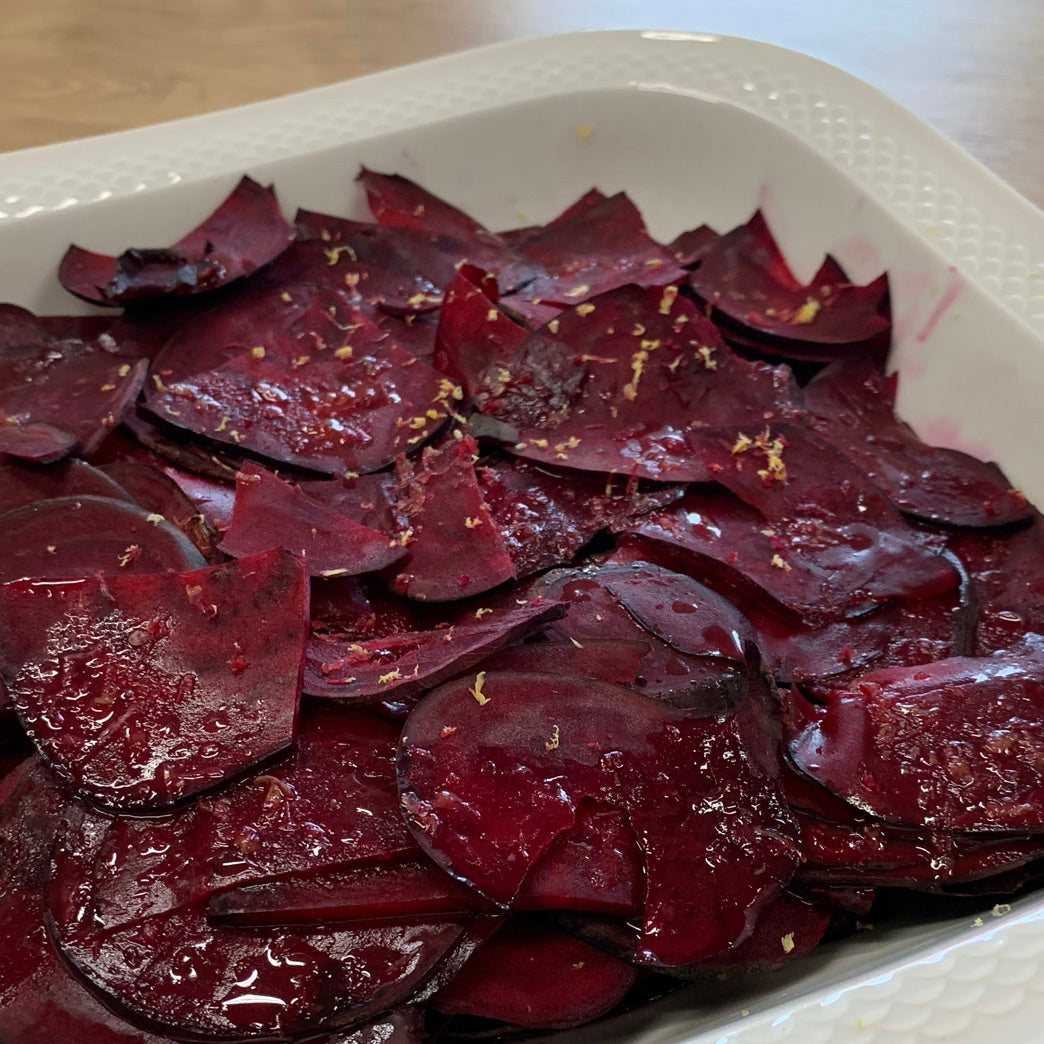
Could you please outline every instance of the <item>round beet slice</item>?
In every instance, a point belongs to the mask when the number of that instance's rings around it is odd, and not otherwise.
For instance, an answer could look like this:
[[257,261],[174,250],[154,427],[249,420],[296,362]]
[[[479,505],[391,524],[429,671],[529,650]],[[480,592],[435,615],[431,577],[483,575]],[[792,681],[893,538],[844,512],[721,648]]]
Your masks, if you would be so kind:
[[29,578],[81,577],[96,574],[136,574],[157,572],[165,569],[186,570],[206,565],[201,554],[182,532],[158,515],[152,514],[135,504],[107,497],[85,495],[58,497],[30,502],[0,515],[0,545],[5,549],[0,559],[0,582]]
[[307,623],[308,579],[298,558],[277,550],[234,563],[197,570],[55,581],[18,580],[0,587],[0,616],[5,622],[0,654],[17,710],[30,738],[62,777],[90,800],[121,808],[162,808],[209,788],[288,746],[293,741]]
[[799,860],[793,824],[778,785],[778,737],[772,709],[755,687],[734,714],[702,717],[647,698],[625,687],[585,679],[533,674],[480,674],[435,689],[410,713],[400,742],[399,771],[403,806],[415,836],[440,866],[497,902],[514,904],[530,871],[556,838],[576,822],[578,805],[586,799],[622,812],[634,833],[645,865],[644,917],[637,955],[640,961],[670,965],[690,963],[740,941],[751,929],[759,907],[781,891]]

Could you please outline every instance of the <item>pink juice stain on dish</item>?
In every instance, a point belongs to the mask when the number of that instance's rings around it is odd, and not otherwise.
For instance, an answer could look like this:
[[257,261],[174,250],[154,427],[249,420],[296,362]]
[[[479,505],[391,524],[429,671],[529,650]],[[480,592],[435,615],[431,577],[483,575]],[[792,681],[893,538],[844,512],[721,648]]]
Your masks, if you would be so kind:
[[985,444],[970,441],[964,437],[963,428],[959,421],[953,417],[943,416],[930,420],[917,423],[917,435],[927,444],[960,451],[984,461],[991,461],[995,455]]
[[963,278],[954,266],[948,266],[948,272],[947,283],[934,306],[927,320],[916,335],[916,341],[924,343],[932,334],[939,322],[960,296],[965,286],[965,282]]

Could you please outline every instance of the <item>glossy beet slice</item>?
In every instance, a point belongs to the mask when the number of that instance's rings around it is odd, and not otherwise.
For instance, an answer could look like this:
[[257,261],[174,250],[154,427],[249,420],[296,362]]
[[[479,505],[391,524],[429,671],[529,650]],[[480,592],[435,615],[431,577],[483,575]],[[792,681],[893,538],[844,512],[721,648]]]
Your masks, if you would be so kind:
[[0,561],[0,581],[33,578],[75,577],[102,574],[141,574],[167,569],[190,569],[205,565],[204,558],[183,533],[161,517],[131,503],[106,496],[61,496],[32,502],[0,515],[0,543],[6,550]]
[[134,499],[117,481],[98,468],[81,460],[73,458],[47,468],[38,468],[15,464],[0,466],[0,514],[32,502],[62,496],[91,495],[128,500]]
[[480,462],[477,469],[480,484],[494,522],[500,531],[519,578],[552,566],[568,564],[602,530],[615,531],[626,527],[643,514],[665,506],[684,495],[683,485],[642,482],[637,483],[579,472],[569,472],[523,461],[490,459]]
[[96,254],[71,245],[60,265],[58,276],[63,286],[72,293],[95,304],[119,304],[140,299],[169,295],[192,294],[222,286],[251,272],[275,258],[293,238],[293,227],[283,218],[272,186],[265,187],[244,176],[226,199],[202,223],[170,247],[158,249],[131,249],[116,257]]
[[529,642],[500,650],[487,659],[488,669],[500,671],[569,674],[622,684],[634,684],[641,670],[642,659],[651,651],[649,643],[638,639],[600,638],[588,638],[581,642],[574,640],[545,640]]
[[868,359],[856,357],[836,362],[817,375],[806,388],[806,405],[810,413],[808,424],[870,476],[901,511],[930,521],[958,526],[1000,526],[1027,519],[1032,511],[1025,496],[1014,489],[998,467],[955,450],[926,445],[893,412],[898,374],[885,378]]
[[886,313],[888,285],[884,276],[864,287],[852,285],[836,263],[828,258],[809,284],[802,286],[791,272],[760,212],[755,212],[750,221],[708,243],[698,256],[699,263],[688,282],[699,298],[746,332],[768,338],[793,341],[806,346],[854,345],[871,342],[890,327]]
[[122,353],[104,332],[95,340],[55,337],[30,316],[16,326],[26,340],[6,345],[0,353],[0,414],[5,430],[0,438],[0,452],[40,462],[55,460],[73,451],[89,458],[130,409],[144,382],[148,363],[143,359]]
[[[384,719],[328,708],[313,708],[303,713],[296,747],[271,764],[185,806],[148,817],[117,815],[86,808],[74,810],[56,853],[55,886],[63,895],[78,896],[91,907],[91,917],[107,932],[178,909],[206,902],[215,892],[285,879],[304,881],[333,869],[373,865],[420,855],[399,811],[394,764],[399,729]],[[94,867],[104,864],[107,873],[96,875]]]
[[237,475],[236,494],[232,517],[219,545],[222,551],[237,558],[277,547],[292,551],[305,561],[311,575],[330,577],[358,575],[383,569],[403,556],[406,550],[381,533],[356,522],[258,465],[246,462]]
[[474,469],[478,446],[470,436],[446,440],[425,448],[417,460],[401,460],[397,467],[400,507],[407,522],[406,538],[408,553],[388,582],[395,593],[421,601],[453,601],[488,591],[514,577],[515,567],[486,505]]
[[554,928],[514,919],[503,926],[432,1000],[433,1007],[445,1013],[477,1016],[527,1028],[567,1028],[588,1022],[615,1008],[635,982],[636,970],[630,965]]
[[238,299],[228,308],[205,314],[170,341],[154,364],[153,383],[144,402],[151,414],[164,424],[270,461],[325,474],[376,471],[426,440],[454,410],[455,385],[422,360],[410,355],[338,292],[305,286]]
[[58,581],[20,580],[0,588],[0,606],[7,625],[3,645],[11,691],[25,728],[40,751],[68,783],[91,800],[125,809],[154,809],[169,805],[235,776],[293,742],[307,616],[307,579],[299,560],[284,552],[272,552],[235,563],[190,571]]
[[674,287],[646,289],[627,285],[571,308],[521,345],[506,362],[491,365],[475,398],[477,408],[504,430],[490,430],[514,454],[556,466],[665,481],[707,481],[710,477],[698,453],[706,427],[746,422],[763,427],[767,419],[790,412],[794,391],[789,371],[741,359],[727,348],[716,329],[692,303],[672,292]]
[[520,640],[563,612],[554,601],[535,599],[503,606],[479,607],[443,627],[388,635],[359,641],[334,634],[311,635],[306,652],[303,690],[310,695],[355,702],[381,700],[393,693],[397,699],[413,696],[467,670],[508,643]]
[[486,228],[470,216],[401,175],[389,175],[362,168],[357,179],[365,189],[371,210],[378,223],[399,229],[420,231],[445,237],[454,242],[449,254],[456,264],[461,260],[492,272],[504,288],[515,288],[529,281],[534,274],[531,265],[497,235]]
[[1024,645],[983,658],[954,658],[912,668],[894,668],[864,673],[851,687],[830,693],[825,707],[804,706],[790,742],[790,753],[801,770],[849,803],[890,822],[950,831],[997,831],[1038,832],[1044,828],[1044,785],[1039,768],[1044,741],[1044,646],[1038,636],[1029,636]]
[[375,864],[311,873],[306,876],[234,887],[217,893],[208,902],[208,917],[215,923],[248,926],[339,923],[348,922],[397,921],[421,917],[458,916],[464,913],[496,913],[498,908],[418,853],[416,857]]
[[680,280],[685,274],[671,252],[650,237],[638,208],[623,192],[597,199],[588,197],[583,204],[572,207],[541,229],[528,236],[518,247],[521,254],[534,264],[538,272],[536,279],[521,292],[526,299],[568,307],[610,290],[629,284],[662,286]]
[[[435,861],[497,902],[514,902],[530,870],[558,835],[575,824],[579,802],[591,800],[622,813],[633,830],[645,864],[644,917],[638,959],[665,965],[688,963],[739,941],[749,932],[758,908],[776,894],[791,876],[798,859],[791,821],[779,795],[777,755],[770,710],[754,695],[733,715],[702,718],[646,698],[629,689],[589,680],[547,675],[482,673],[435,690],[412,711],[404,730],[399,753],[400,789],[410,828]],[[724,804],[735,811],[724,823],[716,810]]]

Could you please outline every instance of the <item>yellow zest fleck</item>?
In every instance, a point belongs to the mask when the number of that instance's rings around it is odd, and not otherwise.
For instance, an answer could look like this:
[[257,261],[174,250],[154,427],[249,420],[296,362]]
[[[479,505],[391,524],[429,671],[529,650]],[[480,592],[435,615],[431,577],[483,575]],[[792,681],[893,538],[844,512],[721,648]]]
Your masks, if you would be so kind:
[[570,642],[577,648],[582,650],[583,646],[575,637],[570,637]]
[[550,320],[547,325],[550,333],[557,335],[560,325],[560,321],[557,317]]
[[132,544],[127,547],[118,557],[121,567],[125,567],[137,557],[140,552],[140,545]]
[[585,302],[576,306],[575,311],[578,316],[582,317],[586,317],[595,311],[595,305],[589,302]]
[[281,299],[284,303],[289,303],[292,301],[292,297],[290,293],[285,291],[279,295]]
[[408,423],[409,428],[413,430],[418,430],[424,428],[427,423],[427,418],[423,416],[418,416],[410,419]]
[[673,361],[667,364],[667,368],[671,373],[675,373],[682,360],[683,356],[680,354],[677,355]]
[[731,451],[732,454],[746,452],[753,444],[753,440],[744,433],[740,433],[733,445]]
[[767,484],[773,482],[785,482],[787,477],[786,467],[783,458],[785,444],[782,438],[772,436],[767,428],[755,440],[756,449],[765,457],[765,467],[758,470],[757,475]]
[[347,567],[338,567],[340,568],[325,569],[320,571],[320,575],[324,578],[330,578],[348,575],[349,571]]
[[292,367],[297,368],[306,365],[309,361],[309,355],[302,355],[295,358],[291,363]]
[[777,553],[772,556],[770,563],[771,566],[788,572],[792,570],[792,567]]
[[564,292],[564,296],[571,298],[579,298],[584,296],[590,292],[590,286],[587,284],[579,284]]
[[146,518],[147,522],[155,526],[166,521],[165,516],[158,513],[148,513]]
[[646,327],[642,324],[636,322],[631,332],[633,336],[639,337],[643,336],[646,332]]
[[1001,917],[1011,912],[1011,905],[1007,903],[1001,903],[994,906],[991,911],[991,916],[996,917]]
[[401,671],[397,667],[378,677],[378,684],[383,685],[389,684],[390,682],[398,680],[401,678]]
[[673,307],[679,291],[677,286],[670,285],[664,288],[659,304],[658,309],[659,313],[663,315],[668,315],[671,311]]
[[480,706],[482,706],[489,702],[489,698],[482,693],[486,672],[482,671],[476,675],[474,685],[468,689],[470,693]]
[[542,438],[534,438],[529,440],[529,444],[540,449],[547,449],[549,445],[548,439],[540,437]]
[[152,380],[157,390],[158,391],[162,392],[166,390],[166,388],[159,374],[152,374]]
[[545,744],[545,750],[549,752],[559,748],[560,739],[559,726],[556,724],[552,726],[551,738]]
[[226,429],[231,418],[229,415],[223,415],[214,430],[215,433],[221,433]]
[[784,953],[790,954],[795,948],[794,933],[790,932],[781,937],[781,945]]
[[477,527],[482,524],[482,519],[480,517],[472,516],[467,516],[464,520],[465,528],[472,529]]
[[585,961],[580,961],[572,963],[572,967],[577,970],[582,969],[585,965]]
[[251,348],[250,353],[254,358],[263,359],[266,354],[266,350],[264,346],[256,346]]
[[344,276],[344,282],[346,286],[352,289],[356,289],[357,288],[361,278],[361,274],[357,272],[347,272]]
[[630,401],[635,401],[637,396],[637,390],[644,366],[649,357],[649,353],[644,347],[633,354],[631,362],[632,378],[622,389],[623,396]]
[[360,473],[355,471],[347,470],[342,473],[342,477],[350,480],[358,478]]
[[499,318],[500,312],[495,308],[490,308],[487,312],[486,319],[490,322],[495,322]]
[[389,548],[398,548],[405,547],[413,537],[414,531],[412,527],[402,531],[389,541]]
[[229,437],[237,444],[242,441],[242,437],[237,429],[233,429],[228,432]]
[[795,313],[793,321],[798,324],[811,324],[821,309],[821,303],[813,297],[808,297],[805,302]]
[[117,373],[120,378],[125,377],[129,374],[130,370],[130,364],[123,364],[118,368]]
[[715,350],[712,346],[702,345],[697,348],[697,353],[703,361],[704,368],[708,370],[712,371],[717,369],[717,360],[713,358]]
[[357,261],[358,259],[354,249],[349,245],[340,245],[324,249],[324,254],[330,266],[337,264],[342,254],[347,254],[352,261]]
[[446,725],[441,728],[440,733],[440,738],[446,738],[453,735],[457,730],[457,726],[450,726]]
[[492,613],[494,609],[485,607],[481,607],[476,609],[474,614],[476,619],[480,620],[484,616]]
[[511,373],[506,367],[498,367],[498,377],[502,384],[506,384],[510,382],[511,378]]
[[103,392],[107,392],[115,390],[116,385],[111,383],[108,383],[101,385],[99,390]]
[[574,435],[561,442],[555,444],[555,450],[561,452],[567,449],[573,449],[577,447],[581,444],[581,439]]
[[579,359],[583,362],[593,362],[611,365],[617,361],[615,357],[611,357],[601,356],[587,353],[583,353]]
[[345,345],[335,350],[333,354],[339,360],[346,360],[351,358],[353,354],[353,348],[349,345]]
[[589,139],[594,132],[594,124],[590,123],[584,123],[577,126],[576,133],[578,140],[585,141]]

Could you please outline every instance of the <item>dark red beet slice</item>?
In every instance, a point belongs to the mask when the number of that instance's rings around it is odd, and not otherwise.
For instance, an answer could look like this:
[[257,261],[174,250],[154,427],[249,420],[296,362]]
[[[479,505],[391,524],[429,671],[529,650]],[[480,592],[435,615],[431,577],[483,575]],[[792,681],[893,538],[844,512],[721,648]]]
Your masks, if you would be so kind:
[[131,496],[118,482],[101,470],[83,461],[74,458],[47,468],[38,468],[12,464],[0,467],[0,514],[32,502],[60,496],[90,495],[130,500]]
[[72,293],[95,304],[118,304],[145,298],[176,294],[189,294],[214,289],[251,272],[275,258],[293,238],[293,227],[283,218],[272,186],[265,187],[244,176],[226,199],[202,223],[171,246],[163,249],[130,249],[117,257],[95,254],[72,245],[59,265],[59,281]]
[[684,486],[628,482],[581,472],[566,472],[543,465],[530,464],[521,460],[503,461],[492,459],[479,462],[478,475],[484,498],[500,531],[519,578],[552,566],[568,564],[596,534],[607,529],[613,531],[626,527],[643,514],[666,505],[683,496]]
[[[179,336],[178,345],[194,338],[214,338],[207,344],[195,343],[194,352],[219,357],[202,369],[185,373],[186,360],[171,341],[157,361],[145,405],[162,422],[274,462],[328,474],[375,471],[424,441],[453,413],[457,387],[425,362],[410,355],[341,296],[318,288],[300,287],[296,296],[285,291],[268,294],[262,317],[248,311],[227,321],[220,314],[212,329],[188,327]],[[239,341],[227,340],[242,321]]]
[[498,651],[485,662],[488,669],[500,671],[568,674],[622,684],[634,685],[641,669],[641,662],[650,651],[649,642],[639,640],[587,638],[583,642],[558,640],[529,642]]
[[[622,813],[635,833],[645,864],[644,919],[638,959],[666,965],[688,963],[734,944],[749,933],[758,909],[781,890],[798,862],[792,825],[779,794],[777,752],[768,708],[753,695],[733,716],[697,717],[611,684],[546,675],[482,673],[435,690],[413,710],[405,726],[399,754],[400,788],[411,829],[436,861],[495,901],[513,903],[534,864],[558,836],[575,823],[578,803],[589,799]],[[732,811],[724,823],[717,810],[724,806]]]
[[514,577],[515,569],[483,498],[475,472],[476,442],[467,436],[426,447],[418,460],[400,460],[397,469],[401,509],[407,521],[408,554],[388,583],[393,592],[422,601],[453,601],[488,591]]
[[589,1022],[611,1010],[622,1000],[636,979],[634,967],[554,928],[513,919],[504,926],[466,963],[456,977],[433,997],[432,1006],[445,1013],[477,1016],[527,1028],[566,1028]]
[[379,224],[396,228],[421,231],[456,241],[450,253],[455,262],[462,260],[492,272],[504,288],[515,288],[529,281],[533,274],[532,267],[499,237],[466,214],[401,175],[387,175],[363,168],[358,176],[367,194],[371,210]]
[[819,374],[806,387],[806,404],[810,414],[808,425],[867,473],[901,511],[932,521],[957,526],[1002,526],[1029,518],[1031,509],[1024,495],[1015,491],[998,467],[957,451],[925,444],[893,412],[897,373],[886,379],[867,358],[855,357],[834,363]]
[[745,422],[757,427],[790,411],[794,393],[790,371],[740,359],[725,346],[717,330],[692,303],[675,295],[673,287],[646,290],[627,285],[569,309],[520,346],[505,363],[492,364],[475,399],[479,410],[505,429],[499,436],[514,454],[554,465],[666,481],[705,481],[710,477],[698,454],[704,427]]
[[3,644],[12,695],[29,736],[61,776],[91,800],[126,809],[161,808],[237,775],[293,742],[307,615],[307,579],[298,559],[281,551],[234,563],[199,570],[61,581],[21,580],[0,587],[0,607],[7,624]]
[[421,917],[458,916],[464,913],[496,913],[497,907],[451,877],[420,853],[415,857],[382,863],[311,873],[304,877],[240,886],[216,893],[208,902],[208,917],[215,923],[245,926],[321,924],[352,922],[399,921]]
[[840,345],[847,346],[868,343],[889,329],[889,319],[881,313],[887,306],[888,281],[884,276],[864,287],[851,285],[836,263],[828,259],[808,285],[801,285],[790,271],[760,212],[756,212],[748,222],[717,238],[698,254],[698,264],[688,283],[701,300],[749,333],[810,346]]
[[313,1044],[423,1044],[428,1038],[424,1031],[421,1010],[416,1008],[402,1007],[380,1017],[372,1022],[359,1027],[316,1040]]
[[[375,717],[321,707],[304,712],[295,749],[267,767],[191,804],[148,817],[115,816],[95,810],[78,809],[57,852],[55,886],[65,896],[83,896],[106,931],[207,901],[215,892],[290,878],[305,886],[310,877],[353,866],[371,867],[397,859],[422,855],[407,830],[399,808],[393,764],[399,728]],[[98,864],[107,867],[104,875],[93,873]]]
[[518,249],[538,270],[537,278],[520,295],[527,299],[567,307],[629,283],[662,286],[676,281],[684,276],[672,253],[649,236],[640,212],[625,193],[595,199],[589,196],[538,231],[526,237]]
[[790,742],[791,755],[802,771],[851,804],[891,822],[948,831],[991,831],[1038,832],[1044,829],[1044,780],[1040,770],[1044,745],[1044,639],[1031,635],[1023,646],[982,658],[955,658],[912,668],[894,668],[864,673],[851,688],[832,692],[825,707],[805,706]]
[[429,630],[417,630],[359,641],[335,634],[311,636],[306,653],[303,690],[310,695],[355,702],[383,700],[393,693],[397,699],[413,696],[467,670],[507,643],[520,640],[563,611],[554,601],[535,599],[501,607],[479,607],[447,626]]
[[96,341],[55,337],[29,317],[19,323],[17,329],[28,338],[17,344],[6,344],[0,354],[0,414],[4,430],[0,439],[0,452],[42,462],[56,459],[74,450],[89,458],[130,409],[144,383],[147,366],[146,360],[120,353],[113,341],[103,332]]
[[105,465],[102,474],[115,482],[151,515],[160,515],[185,534],[208,562],[214,564],[226,559],[218,549],[219,533],[211,520],[168,474],[153,466],[130,462],[122,462]]
[[39,578],[75,577],[96,574],[143,574],[165,569],[190,569],[205,565],[203,557],[185,535],[163,518],[124,500],[87,495],[58,497],[34,501],[0,515],[0,543],[6,550],[0,561],[0,582],[30,577]]
[[311,574],[324,577],[351,576],[380,570],[404,556],[405,549],[381,533],[360,524],[257,465],[246,462],[237,475],[236,494],[232,517],[219,546],[225,553],[238,557],[254,554],[275,547],[281,547],[298,555],[305,561]]

